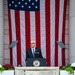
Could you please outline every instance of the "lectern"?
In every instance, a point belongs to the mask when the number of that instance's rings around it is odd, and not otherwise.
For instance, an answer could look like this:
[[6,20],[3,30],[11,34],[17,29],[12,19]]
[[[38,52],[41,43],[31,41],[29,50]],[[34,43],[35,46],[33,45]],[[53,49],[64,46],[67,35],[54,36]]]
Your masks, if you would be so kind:
[[38,67],[42,66],[46,66],[46,59],[44,58],[28,58],[27,61],[26,66],[29,67],[33,66],[31,67],[36,66],[40,66]]

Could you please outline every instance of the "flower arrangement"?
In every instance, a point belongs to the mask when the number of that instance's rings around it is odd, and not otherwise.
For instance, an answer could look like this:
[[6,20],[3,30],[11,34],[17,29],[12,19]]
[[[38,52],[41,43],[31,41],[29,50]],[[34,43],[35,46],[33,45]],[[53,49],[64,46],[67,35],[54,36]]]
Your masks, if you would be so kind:
[[4,70],[13,70],[14,69],[10,64],[6,64],[2,66],[6,69]]
[[69,74],[73,74],[73,69],[71,67],[67,67],[65,70],[69,72]]
[[75,69],[75,63],[72,63],[71,66],[74,71]]
[[69,74],[73,74],[73,70],[75,70],[75,67],[72,67],[71,64],[68,64],[66,67],[62,66],[60,66],[60,70],[65,70],[69,72]]
[[0,67],[0,72],[4,71],[5,69],[1,64]]
[[6,64],[4,65],[0,65],[0,72],[4,71],[5,70],[13,70],[14,69],[10,64]]

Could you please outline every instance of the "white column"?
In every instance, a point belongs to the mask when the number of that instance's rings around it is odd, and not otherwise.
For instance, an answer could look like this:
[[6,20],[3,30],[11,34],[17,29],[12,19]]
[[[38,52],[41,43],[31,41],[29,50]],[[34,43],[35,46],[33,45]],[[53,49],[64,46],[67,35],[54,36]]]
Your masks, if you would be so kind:
[[70,64],[71,63],[75,62],[75,0],[70,0],[70,6],[69,11],[70,9],[69,14],[69,40],[70,52],[70,58],[69,56],[70,60]]
[[3,0],[0,0],[0,64],[3,64]]

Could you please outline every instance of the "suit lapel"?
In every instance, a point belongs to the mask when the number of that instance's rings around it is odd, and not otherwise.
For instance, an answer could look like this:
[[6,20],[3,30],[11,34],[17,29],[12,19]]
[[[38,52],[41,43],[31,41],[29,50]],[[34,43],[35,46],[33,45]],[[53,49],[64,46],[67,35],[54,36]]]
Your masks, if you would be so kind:
[[37,48],[35,48],[35,52],[37,52]]
[[32,51],[30,47],[30,53],[33,58],[33,56]]

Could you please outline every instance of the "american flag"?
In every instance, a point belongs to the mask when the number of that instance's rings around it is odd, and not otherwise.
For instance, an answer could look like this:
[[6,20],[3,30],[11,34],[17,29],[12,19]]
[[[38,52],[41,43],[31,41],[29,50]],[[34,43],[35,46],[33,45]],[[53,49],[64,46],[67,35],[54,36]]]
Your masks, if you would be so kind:
[[10,63],[14,66],[16,66],[20,64],[20,65],[25,66],[26,51],[29,47],[30,49],[30,41],[32,40],[36,40],[36,47],[41,48],[42,53],[44,58],[46,58],[47,64],[47,66],[58,66],[65,65],[65,50],[59,47],[57,43],[57,41],[62,41],[65,45],[65,28],[66,12],[67,0],[8,0],[8,11],[9,25],[10,41],[10,43],[17,40],[18,42],[16,46],[10,50]]

